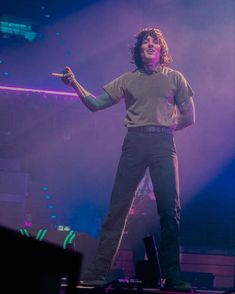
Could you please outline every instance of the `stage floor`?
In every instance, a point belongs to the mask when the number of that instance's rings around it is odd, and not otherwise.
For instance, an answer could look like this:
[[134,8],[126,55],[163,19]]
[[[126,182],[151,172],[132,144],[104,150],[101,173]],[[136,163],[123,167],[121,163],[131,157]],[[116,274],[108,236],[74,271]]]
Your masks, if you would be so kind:
[[[188,294],[223,294],[227,293],[231,294],[235,294],[235,291],[223,290],[206,290],[194,289],[193,288],[191,292],[173,291],[164,291],[159,289],[147,288],[139,288],[135,287],[131,288],[126,287],[115,287],[111,286],[103,287],[98,287],[82,286],[78,285],[76,288],[75,294],[106,294],[110,293],[115,294],[133,294],[137,293],[146,294],[183,294],[181,293]],[[60,294],[66,294],[66,287],[62,286]]]

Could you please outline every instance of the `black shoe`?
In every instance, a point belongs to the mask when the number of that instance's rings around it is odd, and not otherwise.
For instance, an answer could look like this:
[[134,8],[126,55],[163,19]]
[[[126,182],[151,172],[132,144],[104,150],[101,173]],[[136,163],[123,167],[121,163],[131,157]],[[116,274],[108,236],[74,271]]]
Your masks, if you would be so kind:
[[82,279],[84,280],[80,280],[79,284],[82,286],[88,286],[97,287],[101,287],[105,285],[107,283],[105,279],[96,279],[88,280]]
[[79,284],[81,285],[88,286],[95,286],[93,287],[104,286],[106,284],[107,284],[106,276],[105,276],[102,274],[100,274],[94,273],[88,270],[87,270],[83,273],[82,273]]
[[166,279],[166,280],[163,286],[162,290],[167,291],[174,291],[187,292],[191,292],[192,290],[190,283],[186,282],[182,280],[176,279]]

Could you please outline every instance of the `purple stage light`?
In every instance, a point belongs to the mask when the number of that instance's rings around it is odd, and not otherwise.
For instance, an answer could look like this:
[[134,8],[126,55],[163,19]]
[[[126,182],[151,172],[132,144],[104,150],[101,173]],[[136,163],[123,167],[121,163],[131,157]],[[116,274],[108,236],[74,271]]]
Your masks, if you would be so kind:
[[58,91],[44,90],[40,89],[24,88],[16,87],[0,86],[0,90],[14,91],[17,92],[29,92],[43,94],[58,95],[65,96],[69,96],[78,97],[76,93],[66,92]]

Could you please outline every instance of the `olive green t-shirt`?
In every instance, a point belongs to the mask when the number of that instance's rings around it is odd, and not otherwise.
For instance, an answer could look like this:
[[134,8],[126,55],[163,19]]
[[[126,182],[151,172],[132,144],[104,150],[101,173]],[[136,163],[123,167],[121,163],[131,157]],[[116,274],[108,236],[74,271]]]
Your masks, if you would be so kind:
[[165,126],[174,129],[177,123],[176,118],[178,110],[177,106],[182,104],[194,94],[194,93],[188,82],[180,72],[167,67],[160,67],[157,71],[149,74],[141,70],[137,70],[125,73],[104,86],[103,88],[117,104],[121,99],[125,99],[126,111],[126,116],[124,121],[125,127],[134,127],[150,125]]

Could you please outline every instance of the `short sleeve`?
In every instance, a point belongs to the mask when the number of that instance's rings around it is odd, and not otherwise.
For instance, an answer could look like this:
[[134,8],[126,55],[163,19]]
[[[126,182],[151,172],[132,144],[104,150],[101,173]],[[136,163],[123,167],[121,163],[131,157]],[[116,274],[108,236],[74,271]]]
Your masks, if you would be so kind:
[[110,95],[114,101],[119,102],[124,96],[124,90],[125,76],[126,76],[125,74],[118,77],[112,81],[107,84],[103,86],[104,91],[108,93],[109,97]]
[[190,97],[194,96],[194,92],[188,81],[186,79],[180,72],[177,72],[177,89],[175,95],[175,101],[177,105],[180,105],[184,103],[185,101],[190,99]]

